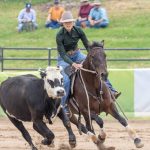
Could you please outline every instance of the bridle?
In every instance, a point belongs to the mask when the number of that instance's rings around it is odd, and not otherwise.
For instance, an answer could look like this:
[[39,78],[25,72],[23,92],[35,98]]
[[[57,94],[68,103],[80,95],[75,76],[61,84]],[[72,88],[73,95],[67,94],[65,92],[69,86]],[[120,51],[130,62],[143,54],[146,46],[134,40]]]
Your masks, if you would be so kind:
[[[99,102],[99,106],[100,104],[103,100],[102,95],[103,94],[102,87],[102,79],[100,75],[100,78],[99,75],[96,71],[96,69],[94,65],[93,66],[93,62],[91,58],[90,65],[91,65],[93,70],[86,69],[82,67],[79,71],[81,81],[81,85],[82,85],[85,91],[87,99],[88,106],[88,110],[89,120],[91,128],[92,130],[92,125],[90,109],[89,100],[89,96],[90,96],[95,99]],[[100,90],[99,95],[97,96],[93,95],[91,92],[87,91],[87,89],[82,75],[82,71],[88,72],[93,74],[97,74],[96,75],[98,79],[98,76],[100,80],[100,88],[99,86]],[[91,50],[98,48],[100,47],[95,47]]]

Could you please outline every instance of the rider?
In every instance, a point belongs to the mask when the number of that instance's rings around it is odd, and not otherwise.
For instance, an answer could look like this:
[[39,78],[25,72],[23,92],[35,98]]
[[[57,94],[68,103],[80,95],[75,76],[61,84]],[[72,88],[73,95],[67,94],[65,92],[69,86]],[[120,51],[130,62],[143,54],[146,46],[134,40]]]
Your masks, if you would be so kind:
[[[60,21],[63,25],[63,26],[59,31],[57,34],[56,39],[57,47],[59,55],[58,60],[58,65],[61,66],[62,66],[63,70],[70,65],[76,69],[80,69],[82,66],[82,64],[76,63],[86,59],[86,56],[85,55],[81,53],[80,49],[78,47],[78,41],[81,39],[82,42],[87,51],[89,51],[88,43],[89,45],[89,43],[85,34],[81,28],[79,27],[74,26],[75,19],[73,19],[72,13],[69,11],[65,11],[62,16],[62,17]],[[67,100],[69,95],[70,89],[70,80],[68,75],[63,71],[62,73],[64,78],[64,86],[66,93],[66,94],[62,99],[61,103],[65,109],[66,113],[68,113]],[[112,86],[108,79],[107,79],[106,83],[116,98],[122,93],[118,93]]]

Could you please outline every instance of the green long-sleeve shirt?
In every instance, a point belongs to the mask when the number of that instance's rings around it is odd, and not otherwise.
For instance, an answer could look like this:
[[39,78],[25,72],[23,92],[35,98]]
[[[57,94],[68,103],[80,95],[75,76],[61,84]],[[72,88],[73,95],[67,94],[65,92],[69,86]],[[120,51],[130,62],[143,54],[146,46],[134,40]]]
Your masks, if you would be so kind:
[[70,31],[72,32],[68,32],[63,26],[57,34],[56,38],[57,48],[58,51],[60,55],[64,60],[66,62],[70,64],[71,64],[74,62],[68,57],[67,52],[69,51],[78,49],[78,42],[81,38],[81,40],[87,51],[89,51],[88,41],[86,36],[82,29],[79,27],[73,26],[72,30]]

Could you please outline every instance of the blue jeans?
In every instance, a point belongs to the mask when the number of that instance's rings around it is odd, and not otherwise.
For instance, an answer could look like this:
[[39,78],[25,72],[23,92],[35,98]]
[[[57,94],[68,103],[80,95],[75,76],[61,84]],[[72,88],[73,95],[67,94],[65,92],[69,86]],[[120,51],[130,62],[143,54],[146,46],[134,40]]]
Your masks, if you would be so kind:
[[[22,31],[25,24],[26,23],[18,23],[18,32],[21,32]],[[33,28],[36,29],[38,28],[38,26],[36,22],[32,22]]]
[[52,21],[46,23],[45,26],[46,28],[50,28],[55,29],[60,27],[61,26],[59,22],[55,21],[50,20]]
[[109,23],[104,21],[100,23],[95,24],[94,26],[90,26],[90,22],[88,20],[87,26],[93,28],[103,28],[107,27]]
[[87,28],[89,25],[89,24],[88,20],[82,21],[77,20],[75,23],[77,27],[78,26],[82,27],[82,23],[85,23]]
[[[67,106],[66,108],[65,106],[67,103],[68,97],[70,92],[71,86],[71,82],[69,77],[66,73],[65,75],[64,69],[71,64],[66,63],[61,57],[58,57],[58,66],[61,66],[63,69],[62,73],[64,80],[64,89],[65,87],[66,95],[62,98],[61,103],[61,105],[65,107],[64,108],[67,109]],[[82,54],[80,50],[77,51],[72,55],[68,57],[74,62],[79,62],[85,60],[86,56],[87,55]],[[108,87],[109,87],[112,92],[116,92],[116,91],[112,86],[109,80],[107,79],[106,83]]]
[[[67,66],[71,65],[67,63],[60,57],[58,57],[58,66],[61,66],[63,69],[62,73],[64,80],[64,86],[66,93],[66,95],[62,98],[61,103],[64,107],[65,105],[67,102],[66,102],[68,98],[70,91],[70,87],[71,89],[70,85],[71,83],[70,79],[67,74],[65,74],[64,70]],[[84,60],[85,60],[86,56],[87,55],[82,54],[79,49],[78,51],[77,51],[72,55],[69,56],[70,59],[74,62],[78,62]]]

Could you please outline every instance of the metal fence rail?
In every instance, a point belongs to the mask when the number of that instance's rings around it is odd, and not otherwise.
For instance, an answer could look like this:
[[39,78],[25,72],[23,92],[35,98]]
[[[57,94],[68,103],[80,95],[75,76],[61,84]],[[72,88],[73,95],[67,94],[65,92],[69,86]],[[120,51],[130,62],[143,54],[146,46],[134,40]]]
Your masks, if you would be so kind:
[[[51,53],[54,49],[55,51],[58,49],[54,48],[12,48],[4,47],[0,47],[0,63],[1,69],[0,69],[1,71],[8,70],[25,70],[27,71],[36,70],[38,69],[30,68],[8,68],[4,67],[5,62],[9,60],[13,60],[15,61],[22,60],[26,61],[31,60],[38,61],[43,60],[47,61],[47,65],[51,65],[51,61],[55,61],[58,59],[56,58],[52,58],[52,54]],[[36,51],[34,50],[39,51],[48,51],[48,55],[47,58],[33,58],[29,57],[31,58],[17,57],[4,57],[5,50],[14,51],[14,50],[17,51]],[[149,52],[150,48],[107,48],[104,50],[113,51],[137,51],[148,50]],[[111,59],[111,58],[107,60],[109,61],[150,61],[150,58],[144,58],[146,59],[140,58],[121,58],[117,59],[119,58]],[[81,50],[86,50],[82,48]]]

